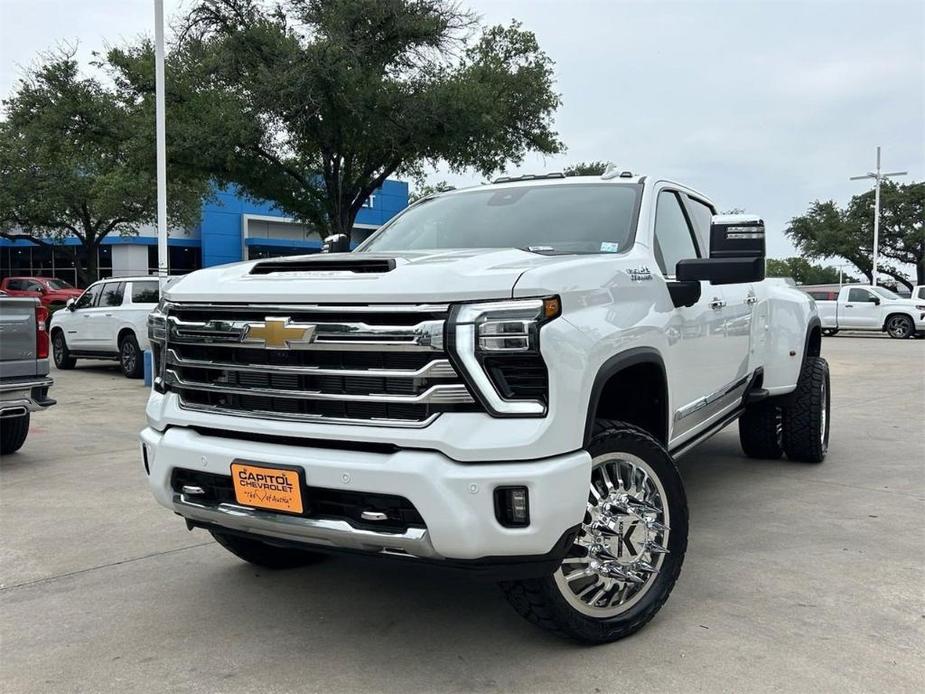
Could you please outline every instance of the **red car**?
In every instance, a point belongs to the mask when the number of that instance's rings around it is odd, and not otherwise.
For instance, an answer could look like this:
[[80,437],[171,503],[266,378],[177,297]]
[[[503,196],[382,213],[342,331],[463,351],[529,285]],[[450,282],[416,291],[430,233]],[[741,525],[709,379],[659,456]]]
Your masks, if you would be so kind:
[[0,280],[0,289],[8,295],[18,297],[37,297],[42,304],[50,308],[55,309],[63,307],[69,299],[79,297],[84,291],[74,287],[65,281],[48,277],[11,277]]

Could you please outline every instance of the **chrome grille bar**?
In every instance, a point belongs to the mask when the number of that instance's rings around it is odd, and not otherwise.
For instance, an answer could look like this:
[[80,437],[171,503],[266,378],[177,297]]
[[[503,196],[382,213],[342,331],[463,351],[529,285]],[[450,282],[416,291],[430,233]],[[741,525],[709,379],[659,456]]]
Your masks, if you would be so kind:
[[[378,351],[443,351],[443,320],[428,320],[411,326],[371,325],[360,322],[316,322],[311,341],[294,345],[292,349]],[[235,320],[184,321],[175,316],[168,316],[169,342],[173,344],[198,344],[205,343],[215,346],[227,346],[264,349],[264,345],[258,342],[241,342],[251,321]]]
[[366,419],[342,417],[336,418],[318,414],[292,413],[280,412],[258,409],[244,411],[234,408],[186,402],[181,395],[180,400],[183,409],[211,414],[264,419],[280,421],[301,422],[326,423],[361,426],[385,426],[399,428],[424,428],[434,421],[438,417],[438,413],[434,413],[421,420],[413,420],[371,417]]
[[285,398],[301,400],[329,400],[345,402],[374,402],[398,404],[467,404],[475,402],[463,384],[435,385],[421,393],[412,395],[376,394],[365,395],[342,393],[327,393],[319,391],[296,390],[256,387],[245,387],[185,380],[172,369],[167,368],[166,373],[167,384],[185,390],[196,390],[237,395]]
[[180,356],[174,348],[168,348],[167,353],[167,364],[193,368],[254,373],[270,373],[313,376],[363,377],[386,378],[450,379],[459,377],[447,359],[436,359],[416,370],[389,369],[341,369],[310,366],[294,366],[267,364],[239,364],[233,362],[187,358]]

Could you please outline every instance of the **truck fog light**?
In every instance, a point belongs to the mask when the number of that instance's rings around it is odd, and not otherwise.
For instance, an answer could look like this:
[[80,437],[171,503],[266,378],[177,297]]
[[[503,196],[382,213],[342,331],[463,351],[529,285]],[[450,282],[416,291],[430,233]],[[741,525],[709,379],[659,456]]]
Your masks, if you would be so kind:
[[496,518],[504,527],[524,527],[529,525],[529,500],[527,488],[523,486],[515,486],[513,487],[499,487],[495,489],[494,496]]

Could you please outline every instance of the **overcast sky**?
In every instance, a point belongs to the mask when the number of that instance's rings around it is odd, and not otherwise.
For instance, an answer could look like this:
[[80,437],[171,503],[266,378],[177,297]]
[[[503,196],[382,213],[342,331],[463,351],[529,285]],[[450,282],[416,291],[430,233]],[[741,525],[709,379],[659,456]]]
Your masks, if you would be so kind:
[[[925,4],[921,0],[846,2],[823,1],[621,2],[614,0],[462,0],[492,24],[516,18],[537,34],[541,46],[556,61],[557,87],[563,99],[556,126],[569,152],[554,158],[529,157],[520,172],[554,171],[578,160],[610,160],[634,172],[675,177],[709,194],[722,209],[737,207],[764,216],[769,228],[769,255],[784,256],[793,252],[781,229],[815,199],[834,199],[843,203],[866,188],[866,182],[848,182],[848,176],[866,173],[874,166],[874,146],[882,144],[885,169],[910,171],[907,181],[925,177]],[[0,95],[8,95],[22,71],[39,52],[62,42],[77,43],[82,58],[108,44],[119,44],[153,31],[153,0],[0,0]],[[479,177],[437,175],[459,185],[479,182]],[[166,0],[168,17],[191,0]]]

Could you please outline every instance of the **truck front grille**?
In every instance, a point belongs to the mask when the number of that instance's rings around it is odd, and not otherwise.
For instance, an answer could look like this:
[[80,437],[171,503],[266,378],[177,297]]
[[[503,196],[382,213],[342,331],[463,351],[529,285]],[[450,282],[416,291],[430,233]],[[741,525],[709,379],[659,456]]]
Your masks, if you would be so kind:
[[474,398],[449,361],[443,345],[447,306],[346,306],[187,304],[169,304],[163,319],[167,328],[160,335],[153,334],[161,388],[178,393],[182,408],[260,418],[416,427],[427,426],[442,410],[476,410]]

